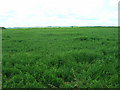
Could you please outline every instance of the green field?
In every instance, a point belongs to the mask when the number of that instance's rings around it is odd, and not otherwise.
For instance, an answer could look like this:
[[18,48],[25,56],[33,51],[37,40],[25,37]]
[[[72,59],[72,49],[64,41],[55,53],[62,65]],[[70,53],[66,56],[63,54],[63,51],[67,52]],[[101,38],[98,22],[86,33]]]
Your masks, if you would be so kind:
[[3,88],[115,88],[119,87],[118,78],[118,62],[117,64],[118,58],[118,28],[108,27],[67,27],[65,28],[35,28],[13,29],[7,29],[3,30],[3,36],[2,40],[3,48],[3,62],[2,60],[3,66],[3,77],[2,75],[3,81]]

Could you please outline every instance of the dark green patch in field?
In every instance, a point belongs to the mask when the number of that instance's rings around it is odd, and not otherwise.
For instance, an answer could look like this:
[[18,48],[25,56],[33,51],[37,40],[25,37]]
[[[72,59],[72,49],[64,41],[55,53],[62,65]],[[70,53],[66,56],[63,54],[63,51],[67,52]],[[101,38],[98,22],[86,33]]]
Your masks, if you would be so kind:
[[80,37],[75,37],[74,40],[77,41],[75,40],[82,41],[97,41],[102,40],[102,38],[92,37],[82,36],[78,36]]
[[78,37],[73,40],[76,40],[84,41],[88,40],[88,37]]

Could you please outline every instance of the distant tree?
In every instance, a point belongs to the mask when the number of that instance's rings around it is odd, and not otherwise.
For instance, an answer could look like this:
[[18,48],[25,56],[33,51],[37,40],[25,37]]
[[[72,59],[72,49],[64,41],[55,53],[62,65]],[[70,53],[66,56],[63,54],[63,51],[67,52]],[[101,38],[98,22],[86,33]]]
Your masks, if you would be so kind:
[[0,29],[7,29],[4,27],[0,27]]
[[47,27],[51,27],[53,26],[49,26]]

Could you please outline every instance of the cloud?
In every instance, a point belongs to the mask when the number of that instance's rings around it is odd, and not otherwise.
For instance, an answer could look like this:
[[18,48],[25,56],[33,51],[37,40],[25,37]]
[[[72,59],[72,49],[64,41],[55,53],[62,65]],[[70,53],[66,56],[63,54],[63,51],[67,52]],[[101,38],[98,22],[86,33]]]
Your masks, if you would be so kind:
[[118,0],[2,0],[1,3],[2,3],[0,6],[0,25],[7,27],[19,27],[43,26],[69,26],[73,25],[84,26],[93,25],[91,26],[100,25],[117,25],[118,11],[117,7],[118,3]]

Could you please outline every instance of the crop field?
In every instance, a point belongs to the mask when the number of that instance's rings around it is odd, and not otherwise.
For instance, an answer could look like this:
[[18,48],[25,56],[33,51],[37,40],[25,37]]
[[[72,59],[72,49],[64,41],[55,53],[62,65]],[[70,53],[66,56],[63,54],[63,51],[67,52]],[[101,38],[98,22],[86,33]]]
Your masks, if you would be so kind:
[[11,29],[4,29],[2,33],[3,33],[2,42],[3,51],[2,54],[3,59],[2,62],[2,69],[3,77],[2,75],[3,80],[2,85],[3,88],[117,88],[119,87],[118,78],[118,28],[108,27],[68,27],[54,28],[50,27],[52,28],[33,28]]

